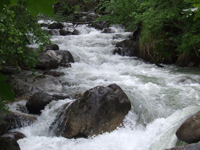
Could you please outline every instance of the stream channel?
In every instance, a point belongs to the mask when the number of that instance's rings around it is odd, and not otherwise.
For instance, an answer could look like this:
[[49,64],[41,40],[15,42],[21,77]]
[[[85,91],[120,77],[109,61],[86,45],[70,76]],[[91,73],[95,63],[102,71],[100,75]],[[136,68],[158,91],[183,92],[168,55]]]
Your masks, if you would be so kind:
[[[166,148],[175,147],[177,140],[175,133],[177,129],[187,117],[195,113],[200,110],[200,71],[196,68],[179,68],[173,65],[167,65],[161,64],[165,67],[160,68],[153,64],[146,62],[135,57],[124,57],[117,55],[113,55],[112,52],[115,48],[116,43],[128,38],[131,34],[119,26],[110,27],[113,33],[101,33],[101,31],[91,28],[86,25],[77,25],[75,29],[79,31],[79,35],[62,36],[58,35],[52,36],[52,42],[59,45],[60,50],[68,50],[73,56],[75,61],[70,69],[62,67],[57,70],[63,71],[66,75],[59,77],[61,81],[69,83],[64,88],[69,95],[73,95],[77,92],[83,92],[96,86],[107,86],[114,83],[120,86],[127,95],[131,102],[132,108],[124,120],[123,125],[117,129],[110,133],[105,133],[94,137],[74,139],[67,139],[63,137],[56,137],[49,134],[49,127],[56,117],[58,109],[70,99],[60,100],[57,102],[53,101],[48,105],[44,109],[36,122],[30,126],[21,128],[16,130],[25,134],[27,138],[18,140],[21,150],[163,150]],[[66,23],[67,28],[75,28],[70,23]],[[10,109],[14,109],[13,105]]]

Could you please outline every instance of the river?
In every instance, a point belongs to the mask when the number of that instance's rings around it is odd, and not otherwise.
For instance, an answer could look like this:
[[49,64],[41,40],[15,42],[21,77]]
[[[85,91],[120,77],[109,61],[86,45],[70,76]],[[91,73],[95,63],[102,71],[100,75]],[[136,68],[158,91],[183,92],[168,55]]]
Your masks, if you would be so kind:
[[[68,139],[61,137],[55,137],[49,134],[48,130],[50,125],[53,121],[59,108],[70,99],[61,100],[57,102],[54,101],[48,105],[33,125],[26,127],[17,130],[25,134],[28,138],[17,140],[22,150],[163,150],[175,146],[177,141],[175,133],[180,124],[189,116],[200,110],[200,104],[199,100],[200,96],[200,71],[194,68],[179,68],[173,65],[163,65],[164,67],[160,68],[155,65],[143,61],[135,57],[124,57],[117,55],[113,55],[112,51],[115,47],[116,43],[128,38],[131,33],[125,31],[119,26],[112,26],[113,33],[101,33],[101,31],[82,25],[74,27],[79,31],[79,35],[62,36],[54,35],[51,39],[53,43],[58,44],[61,50],[67,50],[71,52],[75,60],[71,68],[58,68],[66,74],[59,79],[63,82],[67,82],[67,86],[65,86],[65,91],[69,94],[73,95],[77,92],[82,92],[99,85],[106,86],[113,83],[117,84],[122,88],[129,98],[131,102],[132,108],[126,117],[122,126],[111,133],[105,133],[91,138]],[[71,29],[72,24],[65,24]]]

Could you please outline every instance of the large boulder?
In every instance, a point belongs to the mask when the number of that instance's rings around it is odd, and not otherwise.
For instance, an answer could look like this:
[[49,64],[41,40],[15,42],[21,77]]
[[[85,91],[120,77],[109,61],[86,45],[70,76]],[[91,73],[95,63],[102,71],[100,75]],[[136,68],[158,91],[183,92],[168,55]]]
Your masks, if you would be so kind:
[[59,50],[59,46],[56,44],[48,44],[46,45],[45,46],[45,51],[50,50]]
[[[25,72],[21,74],[19,74],[9,79],[9,82],[12,87],[16,97],[25,97],[27,98],[31,96],[35,93],[42,91],[57,92],[62,92],[63,88],[63,87],[58,78],[56,78],[57,76],[65,74],[61,72],[59,73],[53,73],[53,72],[41,74],[40,73],[33,75],[33,74],[29,72]],[[47,74],[51,74],[52,75],[47,75]],[[52,76],[53,75],[55,76]]]
[[9,132],[1,136],[4,137],[8,137],[13,139],[17,141],[17,140],[22,139],[27,137],[23,134],[23,133],[15,131],[16,132]]
[[130,102],[127,96],[119,86],[115,84],[112,84],[106,87],[98,86],[87,91],[82,95],[79,99],[65,105],[63,107],[58,114],[55,120],[51,125],[50,130],[57,136],[62,136],[68,138],[86,137],[100,134],[105,132],[109,132],[115,129],[121,125],[125,116],[131,108]]
[[53,93],[43,92],[37,92],[39,93],[35,93],[33,96],[32,95],[28,101],[27,100],[26,106],[30,114],[31,113],[36,114],[40,114],[41,112],[41,110],[43,110],[45,106],[51,102],[53,100],[57,100],[62,99],[69,98],[69,95],[60,93],[61,94],[57,93]]
[[10,112],[5,114],[1,114],[0,117],[10,124],[10,128],[13,129],[22,127],[27,126],[33,123],[37,120],[36,117],[35,117],[31,115],[26,114],[14,111],[10,111]]
[[37,87],[41,91],[45,90],[46,91],[58,92],[62,92],[63,88],[63,87],[57,78],[54,77],[49,75],[39,75],[35,77],[33,81],[33,85]]
[[36,64],[36,69],[48,70],[49,69],[54,69],[58,68],[59,64],[59,63],[55,58],[51,56],[47,53],[41,53],[38,58],[40,62]]
[[139,54],[139,42],[131,40],[124,40],[124,41],[117,43],[116,46],[117,47],[113,52],[113,54],[117,54],[116,53],[123,56],[138,56]]
[[72,35],[72,32],[64,29],[60,29],[59,31],[60,35],[64,35],[62,36],[68,35]]
[[57,56],[58,55],[61,55],[62,57],[61,62],[60,60],[60,65],[64,66],[70,63],[74,63],[74,59],[70,52],[66,50],[58,50],[60,51],[56,51]]
[[74,59],[70,52],[66,50],[48,50],[44,53],[41,53],[39,57],[39,63],[36,64],[36,69],[47,70],[51,69],[55,69],[58,68],[59,65],[63,66],[67,66],[69,63],[73,63],[74,61]]
[[19,143],[18,145],[17,141],[12,138],[8,137],[0,137],[0,149],[3,150],[20,150]]
[[200,111],[198,112],[187,119],[178,129],[176,133],[176,135],[178,139],[187,143],[195,143],[199,141],[200,141]]
[[48,29],[61,29],[65,26],[63,24],[58,22],[59,23],[55,22],[53,23],[49,25],[48,24]]
[[31,95],[35,93],[36,91],[37,93],[39,89],[36,87],[31,83],[29,83],[17,78],[13,78],[12,80],[11,78],[9,82],[12,87],[13,90],[16,97],[24,96],[26,97]]
[[4,120],[2,119],[0,119],[0,135],[4,134],[10,127],[10,124]]
[[[139,45],[139,41],[137,40],[129,39],[131,40],[125,40],[118,43],[116,45],[117,48],[113,50],[113,54],[117,54],[116,53],[123,56],[135,56],[141,58],[146,61],[153,63],[160,67],[163,67],[158,64],[160,63],[171,64],[176,62],[177,58],[177,54],[175,52],[171,52],[174,54],[171,56],[169,56],[165,57],[161,55],[163,54],[155,54],[152,49],[146,47],[149,47],[144,44],[142,47]],[[172,49],[173,48],[169,49],[171,51]],[[162,58],[164,59],[161,59]]]
[[181,146],[167,149],[164,150],[200,150],[200,143],[196,143],[194,144],[190,144],[185,146]]

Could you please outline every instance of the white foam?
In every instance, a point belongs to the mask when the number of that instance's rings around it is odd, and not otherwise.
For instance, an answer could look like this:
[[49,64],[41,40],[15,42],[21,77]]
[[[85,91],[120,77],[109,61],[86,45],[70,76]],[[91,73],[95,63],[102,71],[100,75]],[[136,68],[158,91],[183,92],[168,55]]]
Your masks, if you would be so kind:
[[[115,33],[111,33],[103,34],[98,30],[90,28],[85,25],[81,25],[75,28],[82,34],[69,36],[52,36],[52,42],[58,44],[61,50],[69,50],[72,54],[75,60],[71,68],[58,68],[63,71],[67,75],[59,77],[62,82],[67,82],[70,86],[65,86],[65,89],[68,94],[73,94],[79,91],[83,92],[98,85],[106,86],[112,83],[116,83],[123,89],[130,99],[132,106],[130,113],[126,117],[123,127],[110,133],[104,133],[104,134],[86,139],[67,139],[60,137],[51,137],[48,133],[48,127],[53,121],[56,115],[56,110],[66,101],[60,101],[51,108],[46,107],[36,123],[29,127],[23,128],[20,130],[27,135],[27,138],[18,141],[22,150],[97,150],[156,150],[174,146],[176,142],[175,130],[188,115],[196,112],[199,108],[200,87],[199,83],[200,79],[199,75],[188,69],[178,69],[174,66],[167,66],[160,68],[153,64],[146,63],[136,58],[124,57],[117,55],[111,55],[112,51],[115,47],[115,43],[121,41],[132,33],[123,33],[123,29],[112,27],[115,28]],[[121,35],[120,38],[114,38],[117,34]]]

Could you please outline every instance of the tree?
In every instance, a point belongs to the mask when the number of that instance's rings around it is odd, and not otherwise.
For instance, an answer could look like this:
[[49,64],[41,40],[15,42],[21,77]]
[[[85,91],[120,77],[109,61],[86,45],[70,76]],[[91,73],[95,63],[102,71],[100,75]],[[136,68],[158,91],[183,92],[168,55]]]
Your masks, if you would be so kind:
[[[139,41],[140,43],[140,52],[155,58],[157,62],[164,62],[165,58],[169,58],[176,55],[179,61],[183,55],[191,56],[195,56],[199,57],[200,48],[200,37],[199,30],[200,20],[197,19],[194,21],[195,16],[192,8],[199,7],[199,0],[193,0],[193,4],[191,0],[171,0],[167,1],[161,0],[140,0],[142,1],[134,0],[101,0],[100,6],[106,8],[106,12],[111,12],[99,18],[99,20],[106,20],[113,24],[123,24],[129,29],[132,27],[133,31],[139,27],[141,29]],[[199,16],[198,11],[200,10],[196,10],[196,18]]]
[[[29,42],[38,44],[42,49],[42,45],[50,42],[50,37],[42,30],[37,22],[36,16],[41,13],[47,15],[53,15],[53,9],[52,4],[56,3],[56,0],[44,0],[40,1],[36,0],[4,0],[0,2],[0,36],[1,34],[0,41],[0,71],[3,64],[11,64],[17,66],[24,66],[30,69],[34,68],[37,62],[38,52],[37,50],[30,50],[28,46]],[[5,110],[5,104],[9,101],[14,100],[14,95],[11,90],[12,89],[10,85],[6,83],[7,77],[1,74],[0,75],[0,111]]]

